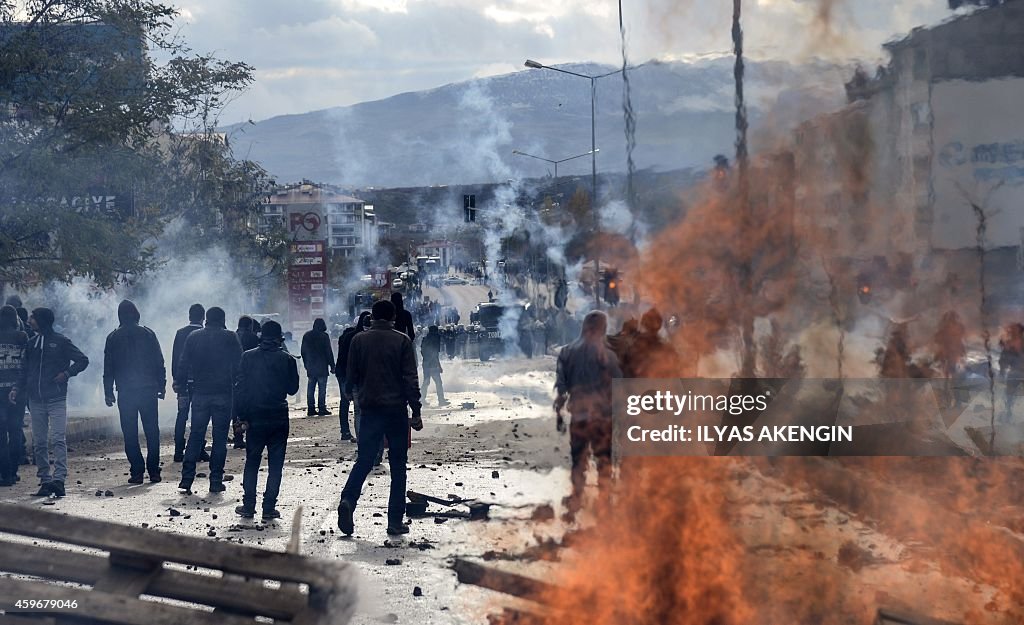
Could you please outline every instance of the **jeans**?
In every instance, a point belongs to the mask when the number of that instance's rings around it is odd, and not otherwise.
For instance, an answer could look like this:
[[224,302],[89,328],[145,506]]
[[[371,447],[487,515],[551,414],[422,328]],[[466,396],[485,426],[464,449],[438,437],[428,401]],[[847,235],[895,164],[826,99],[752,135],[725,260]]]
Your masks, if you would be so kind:
[[341,499],[350,503],[354,510],[366,478],[372,469],[385,437],[390,441],[389,455],[390,473],[390,492],[388,508],[388,525],[401,525],[405,511],[405,495],[407,479],[406,468],[407,457],[408,419],[406,412],[384,413],[363,409],[361,417],[361,429],[356,462],[341,494]]
[[[154,391],[121,391],[117,398],[121,429],[124,437],[124,448],[130,467],[131,477],[141,476],[146,470],[151,478],[160,475],[160,435],[158,415],[158,400]],[[139,441],[139,422],[141,418],[148,453],[144,461]]]
[[[321,412],[326,412],[326,397],[328,377],[317,377],[312,375],[307,372],[307,405],[309,410],[317,409]],[[314,408],[314,394],[316,393],[317,406]]]
[[339,419],[340,431],[342,436],[346,435],[351,436],[351,431],[348,418],[349,406],[351,403],[355,412],[353,420],[358,421],[358,404],[353,401],[353,397],[345,394],[345,380],[341,377],[337,377],[341,393],[339,412]]
[[30,398],[29,405],[33,438],[33,454],[40,484],[51,481],[51,474],[49,454],[52,449],[54,458],[53,481],[65,482],[67,475],[67,450],[66,437],[67,413],[66,396],[47,400]]
[[243,505],[250,510],[255,510],[258,475],[264,447],[267,451],[268,465],[268,476],[263,499],[263,508],[265,512],[273,510],[276,506],[280,487],[289,431],[289,423],[286,411],[280,419],[254,421],[249,423],[243,483]]
[[441,403],[445,402],[444,392],[441,374],[441,369],[435,369],[431,370],[425,369],[423,371],[423,379],[422,398],[426,398],[431,380],[433,380],[437,389],[438,402]]
[[24,408],[20,403],[12,404],[0,392],[0,480],[12,480],[17,474],[23,450],[22,433],[22,425]]
[[[191,401],[191,395],[186,393],[177,395],[177,412],[174,430],[174,443],[175,454],[184,453],[186,442],[186,432],[188,424]],[[205,448],[205,431],[203,437],[203,448]]]
[[586,472],[590,455],[594,456],[597,465],[599,489],[606,489],[610,480],[612,469],[611,455],[612,439],[612,420],[605,418],[590,418],[588,419],[573,419],[570,423],[570,451],[572,462],[571,477],[572,491],[570,507],[578,507],[581,502],[586,481]]
[[182,468],[182,481],[190,485],[195,478],[196,465],[204,446],[205,433],[212,420],[213,428],[213,441],[210,457],[210,483],[223,482],[224,465],[227,453],[227,441],[231,420],[231,394],[202,394],[194,393],[191,400],[192,414],[192,422]]

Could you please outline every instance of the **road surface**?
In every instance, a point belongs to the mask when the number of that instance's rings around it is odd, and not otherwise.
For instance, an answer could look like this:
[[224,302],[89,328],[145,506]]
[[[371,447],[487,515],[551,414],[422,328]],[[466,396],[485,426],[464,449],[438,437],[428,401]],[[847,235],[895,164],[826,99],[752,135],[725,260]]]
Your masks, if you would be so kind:
[[455,306],[460,313],[460,323],[468,326],[470,313],[479,303],[488,301],[487,295],[489,287],[485,285],[445,285],[440,288],[428,287],[423,287],[423,295],[434,300],[439,301],[445,306]]

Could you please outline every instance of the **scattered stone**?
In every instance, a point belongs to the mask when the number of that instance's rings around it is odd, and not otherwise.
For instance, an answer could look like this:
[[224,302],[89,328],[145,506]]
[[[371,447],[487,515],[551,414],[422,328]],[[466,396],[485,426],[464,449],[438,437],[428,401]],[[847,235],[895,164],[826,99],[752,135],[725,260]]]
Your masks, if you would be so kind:
[[386,559],[385,564],[391,566],[401,565],[402,564],[402,560],[397,558],[388,558],[390,559]]
[[180,516],[181,512],[176,509],[172,508],[168,508],[169,516],[174,517]]
[[97,497],[101,497],[103,496],[103,492],[102,490],[98,490],[95,492],[95,496]]
[[499,471],[495,470],[493,470],[491,476],[494,480],[495,479],[499,478]]
[[207,536],[212,537],[216,536],[216,531],[212,529],[211,529],[207,532]]
[[198,472],[195,477],[198,479],[201,478],[206,478],[207,476],[207,474],[203,472]]
[[413,590],[413,596],[416,597],[421,597],[423,594],[422,590],[419,586],[415,586]]
[[115,495],[114,494],[111,490],[107,490],[103,493],[105,497],[112,497]]
[[531,520],[541,522],[552,521],[555,517],[555,513],[553,507],[548,504],[544,504],[535,508],[531,516]]

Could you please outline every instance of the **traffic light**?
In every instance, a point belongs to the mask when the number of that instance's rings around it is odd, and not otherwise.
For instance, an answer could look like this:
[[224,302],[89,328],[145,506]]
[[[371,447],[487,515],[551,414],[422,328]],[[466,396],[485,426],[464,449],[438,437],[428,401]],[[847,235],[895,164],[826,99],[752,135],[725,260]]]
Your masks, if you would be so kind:
[[619,287],[619,278],[616,270],[605,270],[603,279],[605,290],[604,298],[607,304],[614,306],[618,304],[620,300]]
[[870,281],[867,276],[863,275],[858,277],[857,284],[857,294],[861,304],[867,304],[870,302],[872,295],[872,286]]
[[468,223],[476,221],[476,207],[475,194],[466,194],[464,197],[464,221]]

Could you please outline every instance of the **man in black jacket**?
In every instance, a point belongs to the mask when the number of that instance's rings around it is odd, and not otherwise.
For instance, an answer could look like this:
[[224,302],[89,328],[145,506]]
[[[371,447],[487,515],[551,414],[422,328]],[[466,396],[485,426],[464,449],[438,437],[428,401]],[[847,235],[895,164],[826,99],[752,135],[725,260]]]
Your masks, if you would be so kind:
[[283,351],[281,326],[277,322],[269,321],[263,327],[259,348],[248,350],[242,355],[235,395],[235,405],[248,437],[243,485],[243,505],[236,507],[235,512],[244,518],[253,518],[255,514],[257,480],[263,452],[266,447],[268,460],[268,477],[263,499],[262,521],[280,518],[276,505],[279,492],[289,430],[289,411],[287,397],[298,392],[299,378],[295,359]]
[[212,307],[206,313],[206,327],[190,334],[186,340],[179,370],[181,378],[174,381],[180,385],[185,384],[188,379],[192,379],[192,425],[185,451],[179,490],[191,491],[206,430],[212,421],[213,427],[213,442],[210,464],[210,493],[217,493],[226,491],[223,481],[228,433],[230,427],[233,386],[236,378],[242,351],[236,335],[225,328],[225,314],[222,308]]
[[[12,395],[15,400],[23,393],[27,395],[32,424],[34,456],[40,487],[35,496],[53,496],[61,497],[65,495],[64,482],[67,476],[67,452],[66,435],[67,413],[67,381],[87,368],[89,360],[69,339],[53,330],[54,312],[47,308],[35,308],[29,318],[29,325],[36,334],[29,344],[24,372]],[[54,466],[52,477],[49,457],[51,449],[54,456]]]
[[15,307],[6,304],[0,310],[0,487],[13,486],[19,479],[17,474],[23,452],[22,431],[23,426],[24,404],[11,395],[13,390],[25,371],[25,354],[28,342],[27,335],[19,329],[18,317]]
[[[391,477],[387,531],[391,535],[408,533],[409,529],[403,522],[405,507],[407,445],[410,429],[422,430],[420,395],[413,344],[408,337],[394,329],[395,306],[389,301],[378,301],[372,308],[373,321],[370,330],[358,334],[352,339],[346,371],[347,385],[360,388],[357,398],[362,415],[357,460],[342,492],[338,512],[338,526],[347,536],[354,532],[353,514],[364,482],[372,467],[381,442],[386,437],[389,442],[389,461]],[[413,413],[409,418],[408,409]]]
[[407,335],[414,342],[415,338],[414,322],[411,313],[404,308],[404,301],[401,292],[393,292],[390,299],[396,310],[395,314],[394,329]]
[[421,351],[423,375],[423,397],[425,401],[431,380],[435,383],[439,406],[445,406],[451,404],[445,399],[441,375],[443,371],[440,361],[441,342],[442,338],[438,326],[432,324],[428,329],[427,335],[423,337],[421,344]]
[[[154,332],[148,328],[140,325],[140,313],[132,301],[125,299],[118,306],[119,327],[107,336],[104,353],[103,385],[106,405],[112,406],[117,402],[124,441],[125,452],[130,466],[129,484],[142,484],[144,470],[148,473],[151,482],[161,482],[160,457],[160,434],[158,412],[158,400],[163,399],[166,391],[166,371],[160,344]],[[141,419],[146,440],[147,455],[144,461],[140,448],[138,426]],[[117,398],[114,393],[116,383]]]
[[[172,347],[172,387],[177,397],[177,413],[174,431],[174,462],[183,462],[186,440],[186,430],[191,402],[191,386],[187,376],[181,370],[180,362],[186,340],[192,332],[202,329],[206,313],[204,308],[201,304],[195,303],[189,309],[189,324],[177,330]],[[205,450],[205,430],[203,436],[203,449],[199,461],[208,461],[209,457]],[[183,384],[178,382],[184,380]]]
[[335,367],[335,374],[338,380],[341,395],[339,415],[339,422],[342,441],[354,441],[348,419],[349,405],[353,405],[353,419],[357,437],[359,428],[359,415],[358,404],[353,401],[356,390],[354,388],[351,394],[346,391],[346,381],[347,359],[352,339],[357,334],[365,330],[369,322],[370,314],[367,310],[359,315],[355,325],[344,330],[338,339],[338,352]]
[[[243,353],[251,349],[258,347],[260,343],[259,337],[255,330],[256,322],[251,317],[243,315],[239,318],[236,331],[235,332],[241,345]],[[233,405],[232,414],[232,441],[235,449],[246,449],[245,436],[245,431],[237,414],[237,410]]]
[[[324,416],[332,414],[326,407],[326,393],[329,376],[335,373],[334,356],[330,338],[326,330],[326,323],[321,317],[314,320],[312,329],[303,335],[301,343],[301,355],[307,375],[307,415],[312,416],[317,414]],[[314,394],[318,405],[314,406]],[[318,387],[320,392],[316,395]]]

